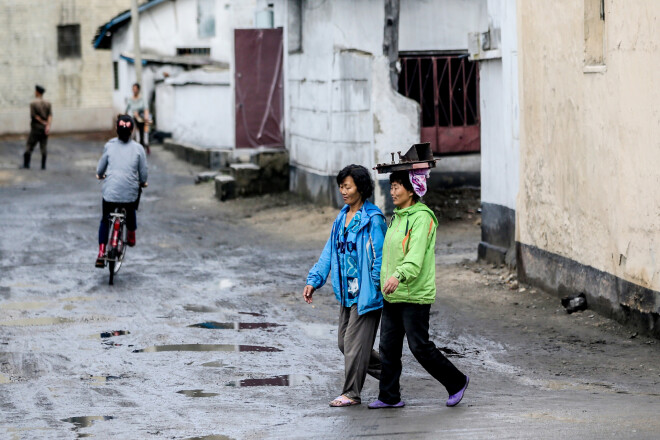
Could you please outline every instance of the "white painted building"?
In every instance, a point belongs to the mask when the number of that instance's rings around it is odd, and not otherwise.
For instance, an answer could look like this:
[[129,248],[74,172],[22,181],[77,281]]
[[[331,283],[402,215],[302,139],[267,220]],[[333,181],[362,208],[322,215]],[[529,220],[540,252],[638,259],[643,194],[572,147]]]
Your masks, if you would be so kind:
[[[140,39],[143,62],[142,94],[154,111],[158,130],[172,133],[174,140],[209,148],[233,148],[235,123],[233,73],[234,47],[234,29],[255,27],[255,0],[152,0],[140,6]],[[113,103],[116,113],[124,112],[136,77],[133,62],[134,55],[132,22],[128,11],[114,18],[102,26],[95,41],[95,48],[110,48],[115,72]]]
[[[285,97],[286,144],[289,149],[291,161],[291,190],[318,202],[339,204],[334,176],[344,166],[354,162],[371,168],[377,163],[392,161],[389,152],[405,150],[413,143],[418,143],[429,125],[424,116],[425,106],[420,98],[408,99],[402,94],[414,95],[404,83],[405,92],[401,94],[390,84],[388,59],[384,54],[385,0],[348,1],[340,0],[331,2],[315,1],[280,0],[275,3],[275,25],[285,27]],[[488,31],[488,9],[486,0],[440,0],[433,2],[400,2],[398,50],[402,60],[407,58],[420,65],[428,59],[435,63],[450,57],[460,63],[467,59],[468,33]],[[477,137],[475,154],[445,155],[438,168],[444,172],[474,172],[478,177],[480,160]],[[375,201],[383,207],[389,202],[387,176],[373,176],[379,179]],[[399,76],[403,82],[405,67]]]
[[487,0],[488,22],[487,36],[480,36],[476,48],[471,49],[471,57],[479,60],[480,78],[481,142],[481,194],[482,216],[482,240],[479,246],[479,257],[491,261],[512,263],[515,256],[515,214],[519,185],[519,158],[520,144],[519,135],[518,50],[516,12],[516,0]]

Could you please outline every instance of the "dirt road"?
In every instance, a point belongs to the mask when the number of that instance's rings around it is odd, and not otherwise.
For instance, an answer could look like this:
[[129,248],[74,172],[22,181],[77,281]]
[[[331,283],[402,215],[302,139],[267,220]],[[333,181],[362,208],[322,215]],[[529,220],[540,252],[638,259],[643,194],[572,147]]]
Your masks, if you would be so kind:
[[[402,387],[405,409],[372,411],[363,406],[331,409],[327,403],[340,393],[344,362],[336,346],[337,304],[328,286],[316,293],[313,307],[302,302],[301,293],[306,274],[321,250],[337,210],[310,205],[289,194],[219,203],[210,184],[193,185],[196,169],[157,147],[151,149],[150,186],[143,196],[138,218],[137,248],[130,249],[114,286],[107,286],[108,273],[94,268],[101,189],[93,175],[103,144],[101,136],[51,137],[48,171],[18,169],[23,140],[0,140],[0,439],[67,439],[83,437],[106,439],[252,439],[381,438],[393,439],[480,438],[656,438],[660,429],[660,345],[592,312],[566,315],[557,298],[516,283],[507,269],[474,263],[480,233],[476,216],[441,223],[436,244],[438,299],[431,312],[432,338],[472,380],[464,401],[456,408],[445,408],[446,392],[418,365],[406,347]],[[378,383],[369,378],[363,392],[363,403],[376,398]]]

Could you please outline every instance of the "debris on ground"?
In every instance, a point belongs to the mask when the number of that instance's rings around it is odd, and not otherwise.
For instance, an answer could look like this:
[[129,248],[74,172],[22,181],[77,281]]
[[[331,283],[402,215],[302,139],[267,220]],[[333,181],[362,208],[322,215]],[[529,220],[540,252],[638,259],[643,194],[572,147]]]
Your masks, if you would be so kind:
[[580,293],[579,295],[575,296],[565,297],[561,299],[561,304],[566,310],[568,314],[571,314],[578,311],[582,311],[587,309],[587,302],[586,297],[584,293]]

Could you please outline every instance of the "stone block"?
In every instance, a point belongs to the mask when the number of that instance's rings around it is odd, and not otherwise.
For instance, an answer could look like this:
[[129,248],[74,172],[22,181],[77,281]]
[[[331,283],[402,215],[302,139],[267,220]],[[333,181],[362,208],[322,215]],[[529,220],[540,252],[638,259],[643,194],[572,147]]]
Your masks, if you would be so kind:
[[263,183],[262,193],[271,193],[288,191],[289,187],[289,156],[287,150],[265,150],[259,151],[252,156],[252,162],[261,169],[261,180]]
[[221,169],[227,167],[232,150],[220,149],[213,149],[205,148],[194,145],[177,142],[170,140],[166,140],[163,145],[166,150],[171,151],[180,159],[192,164],[202,166],[211,169]]
[[238,164],[231,164],[229,168],[232,176],[235,180],[236,188],[236,196],[244,196],[257,195],[262,193],[262,189],[261,168],[253,163],[242,163]]
[[204,182],[210,181],[215,179],[215,178],[219,173],[216,171],[208,171],[204,172],[198,173],[195,179],[195,184],[198,184]]
[[215,176],[214,180],[215,184],[215,196],[221,201],[232,199],[236,197],[236,183],[235,179],[231,176],[223,174]]

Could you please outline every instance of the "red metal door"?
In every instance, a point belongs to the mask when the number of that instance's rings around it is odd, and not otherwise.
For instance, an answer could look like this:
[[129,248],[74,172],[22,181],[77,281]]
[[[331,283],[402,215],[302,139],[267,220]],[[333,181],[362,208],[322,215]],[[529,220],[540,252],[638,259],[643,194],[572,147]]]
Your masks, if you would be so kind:
[[478,84],[478,66],[476,62],[469,61],[465,55],[429,56],[401,56],[402,71],[399,77],[399,93],[420,103],[422,110],[421,142],[430,142],[434,154],[450,154],[476,152],[480,152],[480,130]]
[[237,148],[255,148],[260,146],[275,148],[284,147],[283,130],[283,84],[282,71],[283,49],[283,35],[282,28],[276,29],[238,29],[234,30],[235,44],[235,106],[236,122],[235,135]]

